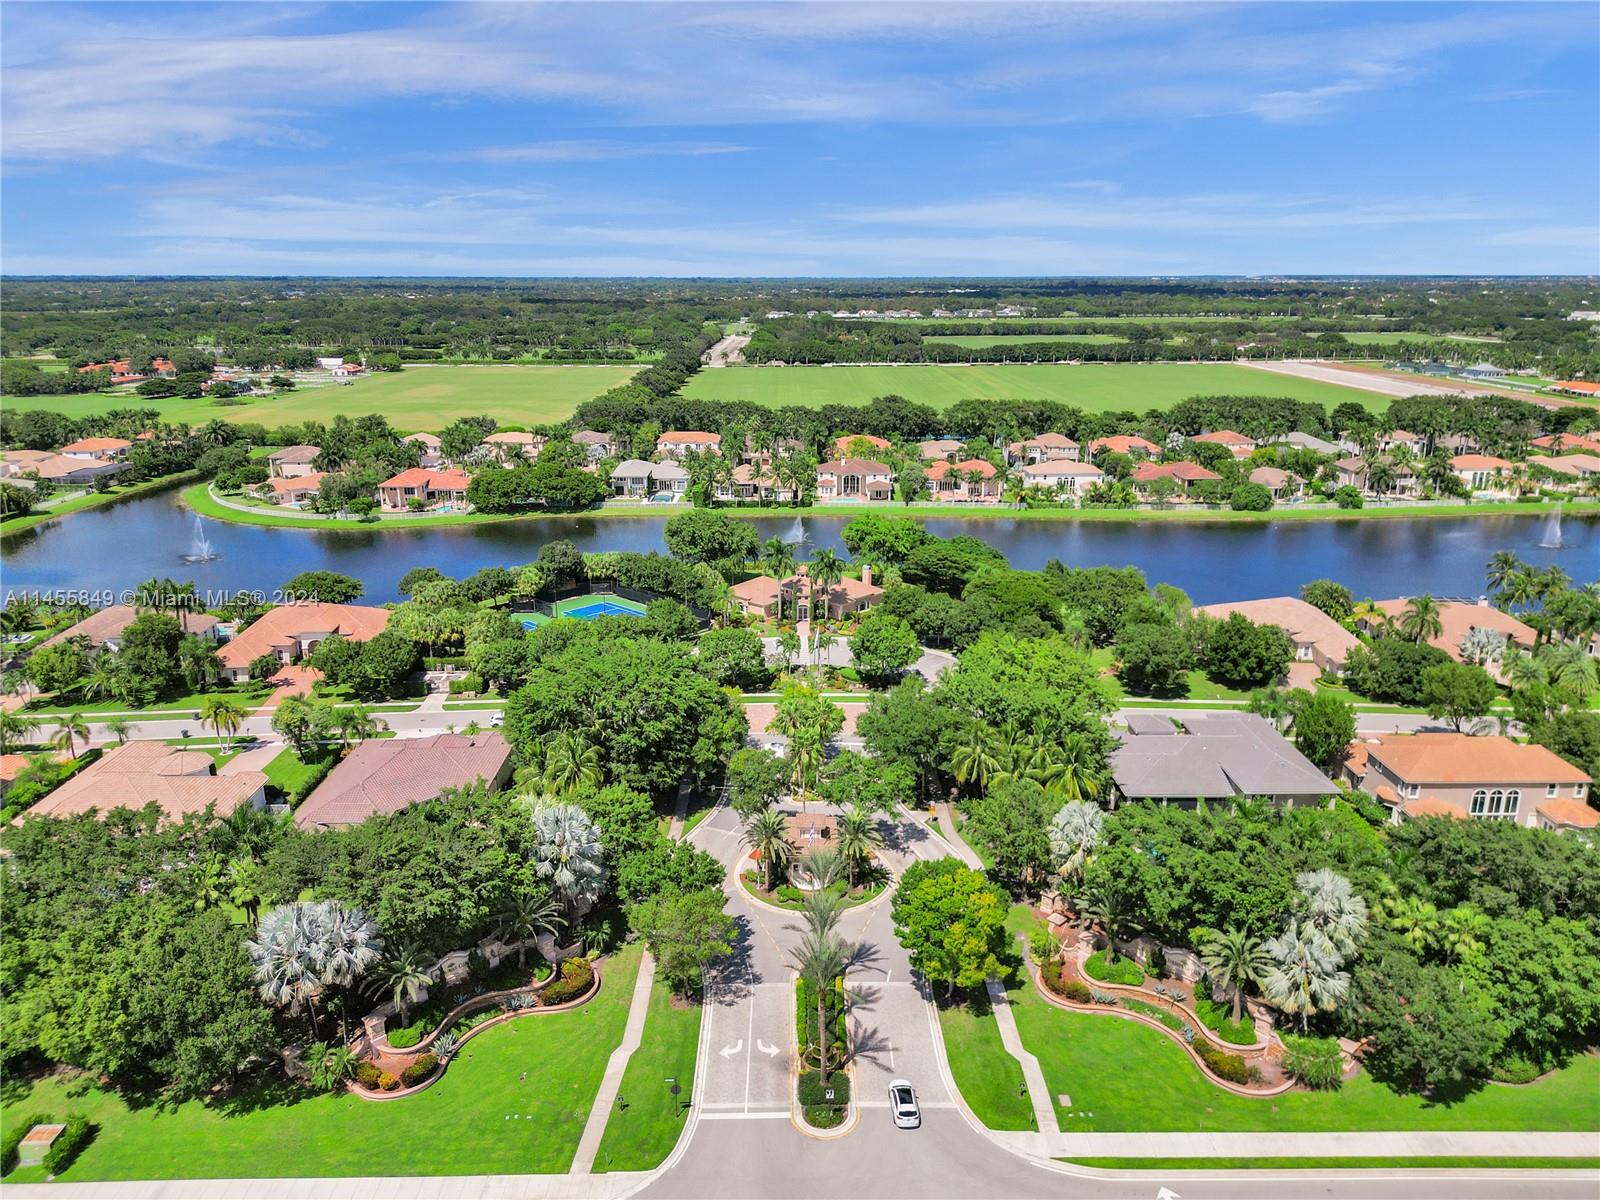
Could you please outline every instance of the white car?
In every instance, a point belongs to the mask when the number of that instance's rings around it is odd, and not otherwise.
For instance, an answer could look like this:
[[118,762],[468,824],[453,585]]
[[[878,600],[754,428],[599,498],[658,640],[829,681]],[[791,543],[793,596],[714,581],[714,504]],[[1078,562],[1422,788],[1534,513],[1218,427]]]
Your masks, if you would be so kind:
[[490,724],[490,728],[498,728],[502,726],[504,722],[504,716],[503,712],[497,712],[491,717]]
[[889,1084],[888,1091],[891,1112],[897,1128],[913,1129],[920,1127],[920,1111],[915,1092],[911,1084],[903,1079],[896,1079]]

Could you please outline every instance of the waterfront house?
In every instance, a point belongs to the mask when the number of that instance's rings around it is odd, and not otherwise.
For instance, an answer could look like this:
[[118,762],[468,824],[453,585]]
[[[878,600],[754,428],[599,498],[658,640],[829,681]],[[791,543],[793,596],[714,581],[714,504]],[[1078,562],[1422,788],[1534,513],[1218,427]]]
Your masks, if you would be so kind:
[[[796,572],[781,580],[769,575],[759,575],[732,586],[730,593],[735,606],[744,614],[775,618],[781,615],[786,618],[809,621],[814,597],[806,564],[801,564]],[[863,565],[860,579],[847,576],[829,588],[826,597],[826,616],[836,620],[850,614],[863,611],[877,604],[882,598],[884,589],[874,584],[871,567]]]
[[795,498],[794,488],[779,483],[770,470],[755,463],[744,463],[734,468],[732,487],[719,486],[719,497],[744,500],[765,500],[787,502]]
[[682,495],[687,488],[691,476],[687,470],[673,462],[654,463],[638,459],[628,459],[618,464],[611,472],[610,479],[613,494],[627,497],[640,498],[659,493]]
[[273,478],[290,479],[310,474],[315,471],[314,460],[322,454],[320,447],[303,444],[286,447],[269,455],[267,460],[270,474]]
[[1094,439],[1088,445],[1088,457],[1092,459],[1098,456],[1102,451],[1124,455],[1134,458],[1156,458],[1162,450],[1156,443],[1136,435],[1112,435],[1105,437]]
[[467,506],[467,492],[472,479],[464,470],[408,468],[379,485],[378,496],[381,506],[388,511],[406,511],[412,507],[412,501],[417,500],[429,508],[445,507],[464,510]]
[[276,504],[299,506],[316,497],[325,475],[319,471],[290,478],[271,478],[256,489],[258,493],[263,493]]
[[1571,490],[1600,475],[1600,453],[1572,453],[1560,455],[1528,459],[1530,467],[1539,467],[1560,477],[1552,486],[1565,490]]
[[59,454],[72,459],[103,462],[119,461],[125,458],[132,445],[129,440],[113,437],[86,437],[72,442],[62,447]]
[[1105,476],[1100,468],[1090,463],[1062,459],[1029,464],[1021,468],[1019,473],[1025,487],[1045,488],[1059,498],[1078,496],[1091,487],[1104,482]]
[[955,439],[932,439],[919,442],[917,448],[919,458],[924,461],[950,459],[955,455],[964,453],[965,443]]
[[[1420,482],[1416,472],[1411,466],[1396,463],[1391,456],[1381,455],[1373,461],[1353,457],[1341,459],[1334,464],[1338,486],[1354,486],[1367,495],[1406,498],[1414,498],[1420,490]],[[1380,492],[1370,486],[1369,479],[1373,462],[1382,462],[1392,470],[1393,481]]]
[[1198,607],[1195,611],[1223,621],[1236,612],[1256,624],[1275,625],[1283,630],[1293,644],[1295,660],[1314,664],[1320,673],[1342,674],[1346,655],[1360,644],[1357,637],[1321,610],[1297,597],[1281,596],[1270,598],[1221,603]]
[[1303,482],[1299,477],[1284,469],[1266,466],[1253,469],[1248,476],[1249,482],[1267,487],[1274,501],[1289,499],[1298,496],[1303,487]]
[[[119,604],[101,608],[89,616],[46,639],[41,646],[51,646],[73,639],[83,639],[92,647],[121,650],[124,631],[143,613],[131,605]],[[219,620],[207,613],[180,608],[175,614],[184,634],[200,637],[214,642],[220,638]]]
[[1141,492],[1147,491],[1152,483],[1159,479],[1172,479],[1183,492],[1188,493],[1197,483],[1221,480],[1221,475],[1189,460],[1167,463],[1143,463],[1136,467],[1127,480],[1135,490]]
[[1192,440],[1199,443],[1212,444],[1223,446],[1237,459],[1248,458],[1257,446],[1255,440],[1233,430],[1224,429],[1196,435]]
[[926,471],[929,490],[935,500],[962,502],[993,502],[1001,498],[1002,482],[994,465],[982,459],[968,459],[954,463],[943,461],[933,463]]
[[892,468],[886,464],[868,459],[848,458],[827,461],[818,465],[816,496],[819,503],[843,501],[879,501],[891,499],[895,477]]
[[[1505,664],[1518,655],[1531,653],[1538,639],[1535,630],[1515,616],[1492,606],[1485,599],[1475,603],[1444,600],[1437,602],[1441,632],[1427,639],[1429,644],[1445,652],[1456,662],[1466,662],[1462,646],[1475,631],[1489,632],[1504,644],[1501,658],[1483,665],[1498,679],[1504,680]],[[1374,602],[1383,615],[1382,622],[1363,617],[1359,622],[1360,629],[1371,636],[1380,633],[1379,625],[1398,626],[1409,607],[1410,598],[1402,597]]]
[[1453,472],[1472,493],[1488,492],[1499,495],[1509,494],[1507,475],[1514,469],[1515,464],[1503,458],[1479,454],[1457,454],[1450,459],[1450,465]]
[[1380,435],[1377,441],[1377,447],[1380,451],[1389,452],[1402,448],[1410,451],[1413,456],[1420,456],[1426,453],[1426,439],[1420,435],[1404,429],[1396,429],[1386,435]]
[[1600,437],[1563,433],[1554,435],[1548,435],[1532,439],[1530,445],[1539,450],[1552,455],[1558,455],[1570,452],[1586,454],[1600,454]]
[[437,435],[425,432],[419,432],[407,436],[401,439],[403,443],[417,445],[419,452],[418,465],[425,468],[436,468],[443,465],[442,442]]

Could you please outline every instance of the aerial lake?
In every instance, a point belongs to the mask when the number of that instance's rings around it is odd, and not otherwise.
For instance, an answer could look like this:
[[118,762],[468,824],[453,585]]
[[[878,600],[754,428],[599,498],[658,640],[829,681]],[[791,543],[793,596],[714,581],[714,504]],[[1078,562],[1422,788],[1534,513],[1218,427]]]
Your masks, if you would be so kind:
[[[1174,583],[1199,603],[1293,593],[1309,579],[1338,578],[1358,596],[1381,598],[1426,591],[1445,596],[1476,596],[1484,590],[1484,566],[1495,551],[1508,550],[1537,565],[1558,563],[1580,582],[1600,576],[1600,521],[1591,516],[1564,521],[1561,549],[1542,548],[1546,522],[1540,517],[1500,517],[1248,523],[1018,521],[1002,518],[929,520],[927,527],[938,535],[972,534],[996,546],[1019,568],[1038,569],[1053,557],[1071,566],[1137,565],[1152,582]],[[413,566],[430,565],[458,578],[486,565],[515,565],[534,559],[545,542],[565,537],[585,551],[661,551],[663,518],[557,517],[433,529],[330,531],[256,527],[199,518],[200,529],[219,558],[195,565],[183,562],[195,540],[197,519],[173,489],[63,518],[6,539],[0,564],[0,592],[118,592],[152,576],[192,579],[205,591],[263,590],[269,593],[303,570],[328,569],[363,579],[368,602],[395,601],[397,580]],[[846,517],[776,517],[753,521],[760,537],[803,535],[810,547],[835,546]]]

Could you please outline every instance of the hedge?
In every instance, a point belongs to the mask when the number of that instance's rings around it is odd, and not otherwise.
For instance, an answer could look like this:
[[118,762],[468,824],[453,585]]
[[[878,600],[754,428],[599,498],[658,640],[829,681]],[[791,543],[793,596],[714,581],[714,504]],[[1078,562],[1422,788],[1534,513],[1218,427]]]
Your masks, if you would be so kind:
[[590,990],[594,981],[593,965],[585,958],[568,958],[561,963],[560,978],[546,987],[540,994],[541,1003],[546,1006],[557,1005],[577,998]]
[[432,1076],[438,1066],[439,1059],[434,1054],[426,1053],[420,1055],[402,1071],[400,1078],[402,1085],[406,1087],[413,1087]]
[[16,1168],[21,1141],[34,1126],[55,1123],[49,1114],[34,1113],[34,1114],[9,1122],[9,1127],[0,1141],[0,1175],[8,1174]]
[[1283,1064],[1285,1069],[1308,1087],[1323,1089],[1337,1088],[1342,1084],[1343,1066],[1341,1054],[1337,1040],[1331,1037],[1317,1038],[1285,1034],[1282,1038],[1285,1049]]
[[[837,1069],[830,1074],[825,1090],[819,1071],[804,1071],[798,1077],[797,1094],[807,1122],[818,1128],[831,1128],[841,1124],[847,1111],[850,1098],[850,1077]],[[831,1101],[826,1098],[827,1089],[833,1090],[834,1097]]]
[[375,1063],[368,1061],[363,1061],[356,1067],[355,1080],[359,1085],[370,1090],[377,1090],[381,1083],[382,1073]]
[[1212,1073],[1225,1080],[1240,1084],[1251,1082],[1254,1073],[1241,1056],[1226,1052],[1204,1039],[1197,1039],[1193,1047]]
[[65,1127],[55,1140],[43,1160],[43,1167],[49,1176],[58,1176],[71,1166],[81,1151],[89,1145],[99,1128],[91,1123],[86,1115],[77,1114],[68,1117]]
[[1087,985],[1076,979],[1064,979],[1063,974],[1063,966],[1059,959],[1051,959],[1040,965],[1040,974],[1049,990],[1074,1002],[1086,1004],[1091,1002],[1091,993]]
[[1084,962],[1084,972],[1098,981],[1129,986],[1138,986],[1144,981],[1144,972],[1137,962],[1125,955],[1119,957],[1113,962],[1107,963],[1105,959],[1105,951],[1097,951]]

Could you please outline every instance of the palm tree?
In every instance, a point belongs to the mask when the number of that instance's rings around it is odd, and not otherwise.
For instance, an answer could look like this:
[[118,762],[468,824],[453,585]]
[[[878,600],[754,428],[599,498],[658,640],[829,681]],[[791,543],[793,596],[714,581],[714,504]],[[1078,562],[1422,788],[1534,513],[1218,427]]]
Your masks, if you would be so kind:
[[836,828],[838,852],[847,864],[849,888],[855,888],[857,871],[868,864],[874,852],[883,848],[884,839],[872,815],[857,805],[839,818]]
[[209,696],[201,703],[200,718],[202,723],[211,725],[219,740],[228,745],[240,728],[247,714],[243,706],[227,696]]
[[1582,701],[1595,692],[1600,683],[1600,664],[1579,645],[1563,644],[1558,646],[1546,646],[1542,657],[1552,682],[1569,689]]
[[1300,1016],[1302,1032],[1307,1031],[1311,1013],[1333,1011],[1349,991],[1350,974],[1341,969],[1341,961],[1331,944],[1323,937],[1311,930],[1302,928],[1297,920],[1291,919],[1282,935],[1263,944],[1272,964],[1261,979],[1267,1000],[1282,1011]]
[[810,986],[816,997],[819,1065],[822,1081],[826,1085],[830,1070],[828,1056],[831,1040],[827,1017],[827,1000],[829,991],[835,987],[849,965],[850,953],[844,941],[831,933],[807,933],[793,953],[792,960],[797,972]]
[[1402,636],[1415,643],[1420,643],[1441,635],[1443,630],[1440,606],[1430,594],[1425,593],[1414,597],[1410,600],[1400,618],[1399,629]]
[[[811,588],[811,612],[813,623],[826,620],[828,615],[828,598],[833,587],[837,585],[845,575],[845,564],[832,549],[825,548],[817,552],[808,565],[808,576]],[[818,617],[817,596],[820,591],[823,598],[822,608]]]
[[179,642],[178,656],[186,683],[191,689],[197,691],[211,685],[221,676],[222,668],[215,646],[206,639],[192,635]]
[[568,918],[583,915],[601,894],[606,877],[599,831],[582,809],[574,805],[557,803],[535,809],[533,819],[536,843],[534,853],[536,873],[539,877],[549,879],[562,899]]
[[517,946],[517,963],[519,970],[523,967],[527,941],[537,939],[540,934],[559,935],[565,924],[554,901],[548,894],[534,895],[519,891],[509,899],[506,906],[496,917],[496,937],[503,942],[515,942]]
[[802,896],[799,910],[809,932],[826,935],[834,930],[845,908],[844,897],[834,889],[816,888]]
[[1389,624],[1389,616],[1381,606],[1370,598],[1366,598],[1352,606],[1351,617],[1351,624],[1358,626],[1364,624],[1375,634],[1381,634]]
[[375,736],[382,728],[381,722],[374,718],[363,705],[356,703],[347,708],[337,710],[337,728],[341,749],[346,749],[353,742],[358,742]]
[[1057,870],[1064,883],[1074,883],[1081,879],[1102,834],[1104,815],[1095,802],[1075,800],[1065,803],[1052,817],[1048,834],[1053,859],[1058,865]]
[[1325,938],[1341,958],[1348,959],[1354,955],[1367,930],[1369,916],[1367,902],[1355,892],[1349,880],[1327,868],[1298,874],[1295,882],[1305,900],[1305,920],[1307,927]]
[[1238,1022],[1241,1016],[1245,985],[1253,983],[1259,987],[1274,963],[1264,943],[1238,927],[1231,926],[1225,930],[1213,934],[1200,948],[1200,958],[1212,976],[1233,990],[1232,1021]]
[[1492,924],[1488,917],[1468,902],[1446,912],[1439,937],[1439,946],[1448,960],[1457,964],[1478,957],[1485,948],[1484,940]]
[[546,784],[554,794],[562,795],[588,785],[598,786],[604,782],[605,773],[600,749],[581,735],[570,732],[563,732],[552,739],[546,748],[544,778]]
[[37,719],[12,711],[0,711],[0,754],[11,754],[16,748],[28,741],[29,736],[39,728],[40,723]]
[[1257,689],[1250,694],[1248,711],[1271,721],[1278,732],[1283,732],[1292,713],[1287,695],[1280,689],[1273,687]]
[[1000,765],[991,749],[990,737],[981,724],[974,722],[969,726],[960,742],[955,746],[951,756],[951,767],[959,784],[964,785],[970,782],[982,792]]
[[61,716],[56,719],[56,732],[51,739],[50,743],[53,747],[65,750],[70,757],[76,758],[76,741],[80,739],[87,745],[89,737],[89,729],[83,718],[81,713],[73,712]]
[[196,876],[194,908],[201,911],[222,905],[227,900],[226,879],[226,865],[221,854],[213,852],[195,865]]
[[130,740],[132,727],[132,723],[125,717],[115,716],[104,719],[103,724],[108,732],[115,738],[119,745],[124,745]]
[[41,606],[37,600],[15,595],[0,612],[0,631],[9,634],[19,634],[32,628],[37,622]]
[[1106,938],[1105,962],[1109,965],[1116,960],[1115,942],[1124,934],[1138,931],[1138,925],[1132,920],[1127,899],[1113,884],[1102,883],[1077,900],[1076,904],[1081,918],[1088,923],[1098,925]]
[[769,575],[781,581],[793,573],[795,562],[794,547],[779,536],[772,536],[761,545],[760,562]]
[[339,901],[297,901],[270,909],[261,919],[254,938],[245,942],[262,998],[295,1014],[304,1005],[309,1011],[315,1036],[318,1032],[316,1000],[328,987],[347,985],[382,956],[383,943],[376,927],[360,909],[346,909]]
[[360,1062],[359,1058],[346,1044],[329,1045],[320,1041],[310,1044],[306,1053],[310,1081],[314,1087],[326,1091],[332,1091],[354,1076]]
[[1439,914],[1435,905],[1416,897],[1388,897],[1382,902],[1388,926],[1397,932],[1419,953],[1435,944],[1439,928]]
[[1046,758],[1048,769],[1040,780],[1048,793],[1070,801],[1084,801],[1098,798],[1103,791],[1106,775],[1103,762],[1098,758],[1085,738],[1079,734],[1071,734],[1061,745],[1048,747]]
[[243,913],[247,922],[254,924],[264,898],[260,890],[260,868],[252,858],[240,856],[229,861],[225,874],[228,902],[239,908]]
[[387,993],[391,1001],[399,1010],[402,1025],[409,1025],[409,1006],[420,999],[433,980],[426,963],[430,960],[421,947],[413,942],[402,947],[399,952],[380,962],[372,973],[369,989],[374,997]]
[[778,885],[779,871],[787,869],[792,853],[788,838],[788,823],[784,814],[774,809],[766,809],[753,814],[744,822],[742,839],[747,846],[760,857],[766,868],[768,892],[774,891]]
[[1487,585],[1491,594],[1500,593],[1506,588],[1511,578],[1520,570],[1524,569],[1524,564],[1511,551],[1499,551],[1492,556],[1487,565],[1486,572]]

